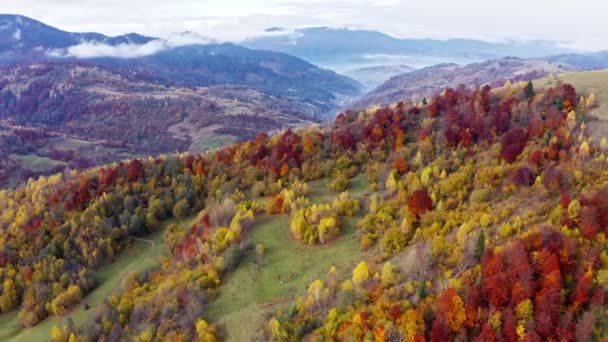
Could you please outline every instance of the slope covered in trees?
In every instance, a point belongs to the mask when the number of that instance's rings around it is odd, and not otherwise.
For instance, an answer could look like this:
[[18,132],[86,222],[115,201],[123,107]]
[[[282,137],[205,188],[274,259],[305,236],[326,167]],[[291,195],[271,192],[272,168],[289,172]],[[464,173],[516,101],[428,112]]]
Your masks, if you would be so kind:
[[[604,336],[603,301],[608,263],[605,235],[606,150],[589,142],[586,133],[586,102],[568,83],[541,90],[524,83],[493,90],[489,87],[448,89],[425,104],[402,102],[393,106],[340,114],[331,126],[288,130],[272,136],[261,134],[253,140],[201,155],[166,156],[132,161],[33,181],[18,190],[0,192],[2,257],[0,307],[4,312],[18,308],[23,325],[30,326],[50,315],[61,315],[80,302],[95,285],[90,271],[108,263],[129,245],[131,236],[155,231],[163,219],[199,213],[194,225],[169,227],[164,237],[168,250],[155,271],[132,275],[92,315],[86,326],[58,326],[51,337],[57,341],[81,338],[109,340],[190,340],[211,341],[228,336],[207,312],[208,304],[216,299],[244,258],[256,257],[263,263],[264,246],[252,246],[249,239],[259,217],[290,215],[282,229],[297,243],[323,249],[342,237],[344,220],[355,220],[360,251],[365,251],[364,260],[353,260],[353,269],[330,268],[326,277],[312,281],[297,298],[277,298],[283,305],[292,301],[291,310],[275,312],[251,339],[270,340],[332,339],[337,340],[509,340],[584,339]],[[355,176],[368,178],[368,193],[361,197],[348,194]],[[310,191],[310,181],[323,180],[328,185],[322,197]]]
[[[0,166],[0,185],[6,186],[12,176],[23,178],[60,171],[67,165],[78,168],[117,161],[127,156],[150,155],[190,150],[199,152],[214,146],[208,142],[217,141],[216,145],[226,145],[235,141],[253,138],[257,133],[314,122],[316,113],[306,103],[293,99],[277,98],[247,87],[229,86],[198,88],[178,86],[149,74],[119,71],[85,64],[68,63],[64,64],[31,64],[3,70],[0,76],[0,153],[5,164]],[[25,157],[55,161],[56,165],[36,168],[22,161]]]

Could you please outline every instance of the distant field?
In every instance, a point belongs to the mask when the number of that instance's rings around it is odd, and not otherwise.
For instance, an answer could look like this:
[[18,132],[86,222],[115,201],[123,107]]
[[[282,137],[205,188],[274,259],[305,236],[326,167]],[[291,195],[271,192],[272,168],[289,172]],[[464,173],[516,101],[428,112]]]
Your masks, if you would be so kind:
[[588,97],[591,93],[595,94],[598,107],[590,112],[601,120],[588,125],[590,135],[596,141],[604,137],[608,136],[608,70],[601,70],[596,71],[582,72],[562,74],[558,75],[557,78],[551,76],[534,82],[535,87],[540,87],[549,86],[555,83],[556,79],[572,84],[577,90],[581,94]]
[[60,161],[55,160],[45,157],[38,156],[33,154],[27,155],[23,155],[11,154],[10,158],[20,163],[23,167],[31,170],[34,172],[47,172],[51,170],[57,166],[66,166],[67,163]]
[[207,151],[207,150],[220,148],[231,144],[236,141],[235,137],[228,135],[213,135],[215,136],[210,136],[202,138],[198,140],[193,141],[188,151],[195,153],[199,153]]
[[[601,119],[608,120],[608,70],[600,70],[598,71],[581,72],[573,73],[561,74],[557,76],[557,80],[561,80],[571,84],[576,88],[578,92],[586,96],[594,93],[596,97],[596,101],[600,106],[592,112]],[[534,82],[536,86],[544,87],[555,83],[555,78],[550,76]]]
[[[154,242],[154,244],[143,241],[135,241],[133,247],[123,253],[115,262],[100,269],[94,273],[99,286],[86,296],[79,306],[64,316],[55,316],[47,319],[30,329],[21,329],[16,312],[0,315],[0,341],[26,342],[33,341],[45,341],[49,339],[53,326],[63,326],[67,319],[71,319],[77,327],[85,323],[88,318],[94,313],[97,306],[103,303],[109,294],[120,287],[123,279],[132,272],[140,272],[158,266],[158,258],[165,249],[163,238],[164,229],[171,223],[176,223],[175,219],[164,222],[161,230],[146,238]],[[87,310],[83,309],[85,303],[91,307]],[[183,224],[189,225],[190,220],[184,220]]]

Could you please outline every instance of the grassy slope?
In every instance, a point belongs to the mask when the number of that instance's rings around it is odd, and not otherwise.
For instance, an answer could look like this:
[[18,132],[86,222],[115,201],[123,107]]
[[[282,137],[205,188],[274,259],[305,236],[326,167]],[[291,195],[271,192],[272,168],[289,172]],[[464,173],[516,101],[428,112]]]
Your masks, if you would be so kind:
[[[304,293],[306,287],[316,279],[324,278],[332,265],[336,266],[339,274],[349,272],[362,258],[359,246],[359,241],[355,232],[357,218],[346,218],[342,233],[338,239],[325,246],[307,246],[295,241],[290,237],[287,214],[278,216],[263,216],[256,219],[255,228],[251,234],[251,240],[254,244],[261,243],[265,248],[262,266],[257,266],[253,254],[248,255],[238,267],[224,279],[219,298],[209,305],[209,318],[220,325],[227,334],[227,341],[247,341],[261,325],[266,315],[278,309],[287,308],[293,297]],[[332,200],[337,195],[327,190],[327,179],[310,183],[310,198],[315,202]],[[361,195],[367,191],[367,182],[362,174],[352,180],[349,191],[355,195]]]
[[[132,272],[140,272],[155,267],[158,259],[165,247],[162,240],[164,230],[169,224],[177,222],[173,220],[168,220],[163,225],[162,229],[147,238],[155,242],[153,244],[142,241],[135,241],[134,246],[125,252],[113,263],[104,267],[94,274],[99,285],[79,305],[67,315],[49,318],[32,328],[21,330],[16,312],[11,313],[0,316],[0,341],[46,341],[51,335],[51,331],[54,325],[62,326],[68,318],[72,319],[76,326],[82,325],[95,310],[96,306],[102,304],[109,294],[120,286],[123,279]],[[90,310],[84,310],[84,303],[90,306]]]
[[[563,74],[558,75],[557,79],[571,84],[576,88],[577,92],[588,97],[591,93],[595,94],[598,107],[592,110],[591,114],[597,116],[600,120],[589,125],[588,126],[591,136],[596,140],[608,135],[608,70],[600,70],[596,71],[582,72]],[[534,82],[535,87],[541,87],[550,86],[555,84],[555,78],[551,76]]]
[[21,155],[11,154],[10,158],[18,162],[25,168],[29,169],[35,172],[47,172],[51,170],[57,166],[65,166],[68,165],[64,162],[55,160],[45,157],[38,156],[34,154],[25,155]]

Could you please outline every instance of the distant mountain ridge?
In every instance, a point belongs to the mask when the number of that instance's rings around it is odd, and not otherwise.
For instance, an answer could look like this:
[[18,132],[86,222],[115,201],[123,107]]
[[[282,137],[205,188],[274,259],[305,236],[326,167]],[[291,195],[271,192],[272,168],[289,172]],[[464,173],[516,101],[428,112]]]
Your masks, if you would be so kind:
[[523,59],[511,57],[500,59],[460,66],[452,63],[436,65],[393,77],[369,93],[348,106],[356,109],[387,105],[408,99],[420,100],[424,97],[430,97],[449,87],[456,87],[462,84],[468,87],[478,86],[488,84],[494,87],[504,84],[507,80],[516,81],[525,81],[537,79],[553,73],[559,73],[578,70],[574,66],[560,65],[538,59]]
[[573,65],[578,67],[582,69],[588,70],[603,69],[608,68],[608,51],[602,51],[594,53],[586,54],[578,54],[574,53],[557,55],[547,58],[551,61],[555,63],[561,63]]
[[[464,39],[437,40],[433,39],[399,39],[377,31],[338,29],[326,27],[314,27],[291,31],[275,28],[268,34],[252,38],[244,42],[245,46],[250,48],[279,51],[294,55],[325,67],[336,66],[336,70],[343,72],[339,65],[351,64],[363,67],[390,63],[377,62],[379,58],[396,58],[401,57],[399,64],[405,63],[417,67],[422,67],[447,61],[461,63],[467,63],[489,59],[510,56],[526,58],[535,58],[571,52],[570,50],[563,48],[552,42],[540,41],[496,43]],[[433,57],[432,61],[427,57]]]

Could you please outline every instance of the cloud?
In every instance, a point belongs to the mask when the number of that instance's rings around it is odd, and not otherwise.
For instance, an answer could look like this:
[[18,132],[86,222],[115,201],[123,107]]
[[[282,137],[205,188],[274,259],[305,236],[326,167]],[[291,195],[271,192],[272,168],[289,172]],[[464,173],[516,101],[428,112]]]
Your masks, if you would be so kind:
[[128,59],[131,58],[137,58],[156,54],[175,47],[210,43],[214,41],[201,35],[190,32],[184,32],[177,34],[172,34],[165,39],[158,39],[150,41],[144,44],[129,44],[125,43],[121,44],[113,45],[98,42],[94,42],[89,41],[63,49],[54,49],[47,52],[47,56],[56,57],[96,58],[107,57]]
[[58,0],[51,2],[41,2],[37,0],[21,0],[17,1],[4,1],[0,6],[1,12],[22,13],[66,30],[79,31],[96,31],[108,34],[120,34],[134,31],[149,35],[164,37],[167,32],[190,31],[212,36],[221,40],[240,41],[273,26],[285,27],[291,29],[313,26],[338,26],[353,25],[370,30],[377,30],[402,38],[467,38],[494,41],[521,40],[550,40],[562,42],[588,50],[608,49],[608,43],[603,40],[608,27],[605,14],[608,10],[608,2],[593,0],[533,0],[490,1],[468,0],[451,1],[443,0],[184,0],[176,0],[169,2],[162,0]]

